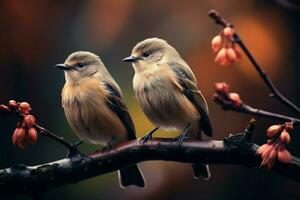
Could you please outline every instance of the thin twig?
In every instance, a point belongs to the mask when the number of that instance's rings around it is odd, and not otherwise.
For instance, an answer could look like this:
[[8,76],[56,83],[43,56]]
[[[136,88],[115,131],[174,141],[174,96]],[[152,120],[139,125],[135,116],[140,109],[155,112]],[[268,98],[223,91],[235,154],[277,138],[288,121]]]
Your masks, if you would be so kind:
[[[241,48],[245,53],[248,58],[253,65],[256,70],[259,74],[260,76],[271,92],[271,96],[273,96],[279,100],[279,101],[293,110],[297,113],[300,114],[300,108],[289,100],[289,99],[282,95],[280,91],[279,91],[271,80],[263,69],[258,63],[250,52],[237,33],[234,33],[233,38],[233,42],[236,42]],[[233,25],[223,18],[217,11],[213,10],[212,10],[208,13],[210,17],[215,20],[215,23],[220,25],[223,27],[233,27]]]
[[68,157],[69,156],[72,154],[74,154],[79,153],[77,147],[78,145],[71,143],[66,140],[62,137],[57,136],[57,135],[50,131],[44,128],[37,124],[34,124],[34,128],[36,128],[39,132],[39,133],[52,139],[66,147],[69,151]]
[[[77,145],[69,142],[62,137],[57,136],[57,135],[41,126],[35,123],[33,126],[41,135],[48,137],[61,144],[67,148],[69,152],[68,155],[69,156],[79,153],[78,148],[77,150]],[[18,110],[14,109],[2,110],[0,108],[0,115],[4,115],[3,116],[7,115],[12,116],[20,120],[21,120],[24,118],[24,114],[20,113]]]
[[250,114],[256,116],[272,119],[278,120],[281,122],[293,122],[293,125],[300,125],[300,119],[289,116],[283,115],[276,113],[271,112],[256,108],[253,107],[244,103],[240,103],[239,105],[233,104],[235,103],[225,98],[224,95],[223,95],[216,93],[215,93],[213,97],[214,101],[220,105],[225,110],[230,110],[243,113]]

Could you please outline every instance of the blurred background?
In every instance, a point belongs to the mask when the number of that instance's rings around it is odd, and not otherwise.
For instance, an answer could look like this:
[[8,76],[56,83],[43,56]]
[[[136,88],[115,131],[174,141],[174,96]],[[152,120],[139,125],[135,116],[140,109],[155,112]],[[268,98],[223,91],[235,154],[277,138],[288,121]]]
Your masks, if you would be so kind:
[[[1,67],[0,86],[0,103],[5,103],[11,99],[30,102],[39,124],[73,142],[78,140],[73,134],[66,120],[61,106],[60,93],[65,80],[62,72],[54,68],[55,64],[63,62],[70,53],[79,50],[86,50],[98,54],[122,89],[137,129],[138,138],[142,136],[153,127],[140,110],[134,97],[132,87],[133,70],[130,64],[121,62],[122,58],[129,55],[133,46],[139,41],[149,37],[159,37],[166,40],[177,49],[192,68],[197,77],[199,86],[208,100],[214,131],[213,139],[222,139],[230,133],[234,133],[244,129],[251,116],[223,110],[211,100],[214,82],[227,81],[233,90],[240,94],[244,102],[257,107],[276,112],[293,115],[290,111],[273,99],[268,98],[268,91],[247,59],[232,67],[220,67],[213,62],[215,54],[210,50],[210,41],[220,30],[206,14],[212,8],[217,10],[236,26],[236,30],[241,36],[259,62],[265,69],[281,91],[295,103],[300,105],[300,67],[299,50],[300,20],[299,9],[283,6],[276,1],[248,0],[230,0],[222,1],[212,0],[164,1],[156,0],[148,1],[134,0],[76,1],[0,0],[0,63]],[[212,177],[210,181],[193,180],[191,166],[187,164],[159,161],[140,163],[147,181],[147,189],[131,188],[124,190],[119,187],[116,172],[97,177],[50,191],[44,195],[44,200],[57,198],[66,199],[184,199],[218,200],[229,199],[292,199],[300,199],[299,184],[278,175],[262,170],[230,165],[211,165]],[[11,136],[16,124],[15,119],[0,117],[0,169],[23,163],[30,166],[65,158],[66,151],[63,147],[49,139],[41,136],[36,145],[32,145],[24,150],[17,149],[11,142]],[[264,132],[274,121],[258,118],[257,127],[253,140],[260,145],[265,142]],[[299,129],[295,129],[290,147],[293,154],[300,156],[299,146],[300,144]],[[84,143],[80,148],[84,152],[91,152],[100,147]],[[23,196],[3,197],[0,199],[31,199]],[[160,132],[157,136],[172,137],[177,134]]]

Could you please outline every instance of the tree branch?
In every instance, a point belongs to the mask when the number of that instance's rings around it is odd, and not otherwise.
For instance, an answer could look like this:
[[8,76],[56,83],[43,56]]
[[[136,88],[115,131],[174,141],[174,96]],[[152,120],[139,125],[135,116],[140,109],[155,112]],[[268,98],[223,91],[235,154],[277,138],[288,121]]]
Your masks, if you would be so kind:
[[[254,67],[255,69],[259,74],[259,75],[267,86],[271,92],[271,96],[273,96],[279,100],[279,101],[293,110],[297,113],[300,114],[300,108],[293,103],[287,98],[283,95],[281,93],[276,87],[269,77],[263,69],[258,63],[248,49],[237,33],[234,33],[233,38],[233,42],[235,42],[239,45],[246,55]],[[208,13],[210,17],[215,20],[215,23],[220,25],[223,27],[233,27],[233,25],[223,18],[217,11],[213,10],[212,10]]]
[[240,103],[239,105],[233,104],[235,103],[231,101],[226,98],[225,97],[225,96],[221,94],[215,93],[213,97],[213,100],[222,107],[223,110],[231,110],[237,112],[249,114],[256,116],[277,120],[281,122],[293,122],[293,125],[300,125],[300,119],[289,116],[279,114],[271,112],[256,108],[252,107],[251,106],[244,103]]
[[78,152],[77,146],[82,143],[80,142],[76,144],[72,144],[74,143],[69,142],[62,137],[58,136],[50,131],[35,123],[34,126],[39,132],[41,134],[50,138],[64,146],[68,149],[68,156],[72,156],[72,154],[77,154]]
[[[75,144],[74,144],[66,140],[62,137],[58,136],[52,132],[39,125],[36,123],[34,123],[33,126],[41,135],[45,136],[50,138],[67,148],[69,152],[67,156],[71,156],[73,154],[77,154],[78,152],[77,146],[81,143]],[[0,105],[0,115],[7,116],[12,116],[16,118],[20,121],[21,121],[24,119],[25,115],[18,109],[19,103],[16,102],[17,105],[14,107],[10,107],[3,104]]]
[[[256,151],[259,146],[249,141],[255,126],[253,120],[244,132],[229,136],[222,141],[190,141],[184,142],[180,148],[177,148],[177,144],[168,139],[157,138],[142,144],[137,140],[133,140],[119,145],[108,152],[99,153],[88,156],[80,154],[73,155],[72,157],[36,166],[27,166],[21,165],[0,170],[0,195],[11,195],[22,194],[34,196],[38,196],[47,191],[65,185],[75,183],[99,175],[114,171],[131,164],[151,160],[158,160],[173,161],[189,163],[227,164],[243,165],[249,167],[260,167],[261,157],[256,155]],[[287,177],[295,181],[300,182],[300,159],[293,157],[292,163],[288,164],[277,163],[271,171]]]

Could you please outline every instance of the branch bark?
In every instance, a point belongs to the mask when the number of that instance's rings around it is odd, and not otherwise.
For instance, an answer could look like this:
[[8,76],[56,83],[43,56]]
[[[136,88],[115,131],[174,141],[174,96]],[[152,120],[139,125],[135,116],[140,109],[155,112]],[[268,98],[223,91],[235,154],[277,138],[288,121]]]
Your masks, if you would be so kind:
[[[260,167],[261,160],[260,156],[256,155],[256,151],[259,146],[249,141],[254,128],[254,123],[252,122],[243,133],[232,135],[222,141],[213,140],[209,141],[189,141],[183,142],[182,146],[178,148],[176,143],[168,139],[157,138],[142,144],[137,140],[133,140],[119,145],[108,152],[99,153],[88,156],[81,154],[72,155],[72,157],[36,166],[27,166],[21,165],[0,170],[0,195],[11,195],[22,194],[34,196],[38,196],[47,191],[65,185],[75,183],[99,175],[114,171],[131,164],[151,160],[158,160],[173,161],[189,163],[230,164],[243,165],[249,167]],[[278,163],[273,167],[271,171],[278,173],[300,183],[300,159],[293,157],[292,163],[286,164]]]

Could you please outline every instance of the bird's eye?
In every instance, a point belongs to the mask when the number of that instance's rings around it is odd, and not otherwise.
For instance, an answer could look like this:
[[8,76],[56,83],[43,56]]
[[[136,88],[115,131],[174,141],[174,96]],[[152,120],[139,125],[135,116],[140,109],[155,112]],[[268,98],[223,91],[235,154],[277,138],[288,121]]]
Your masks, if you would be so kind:
[[151,52],[149,51],[143,53],[143,57],[145,57],[145,58],[150,56]]
[[80,68],[84,67],[84,63],[82,62],[81,62],[76,65]]

